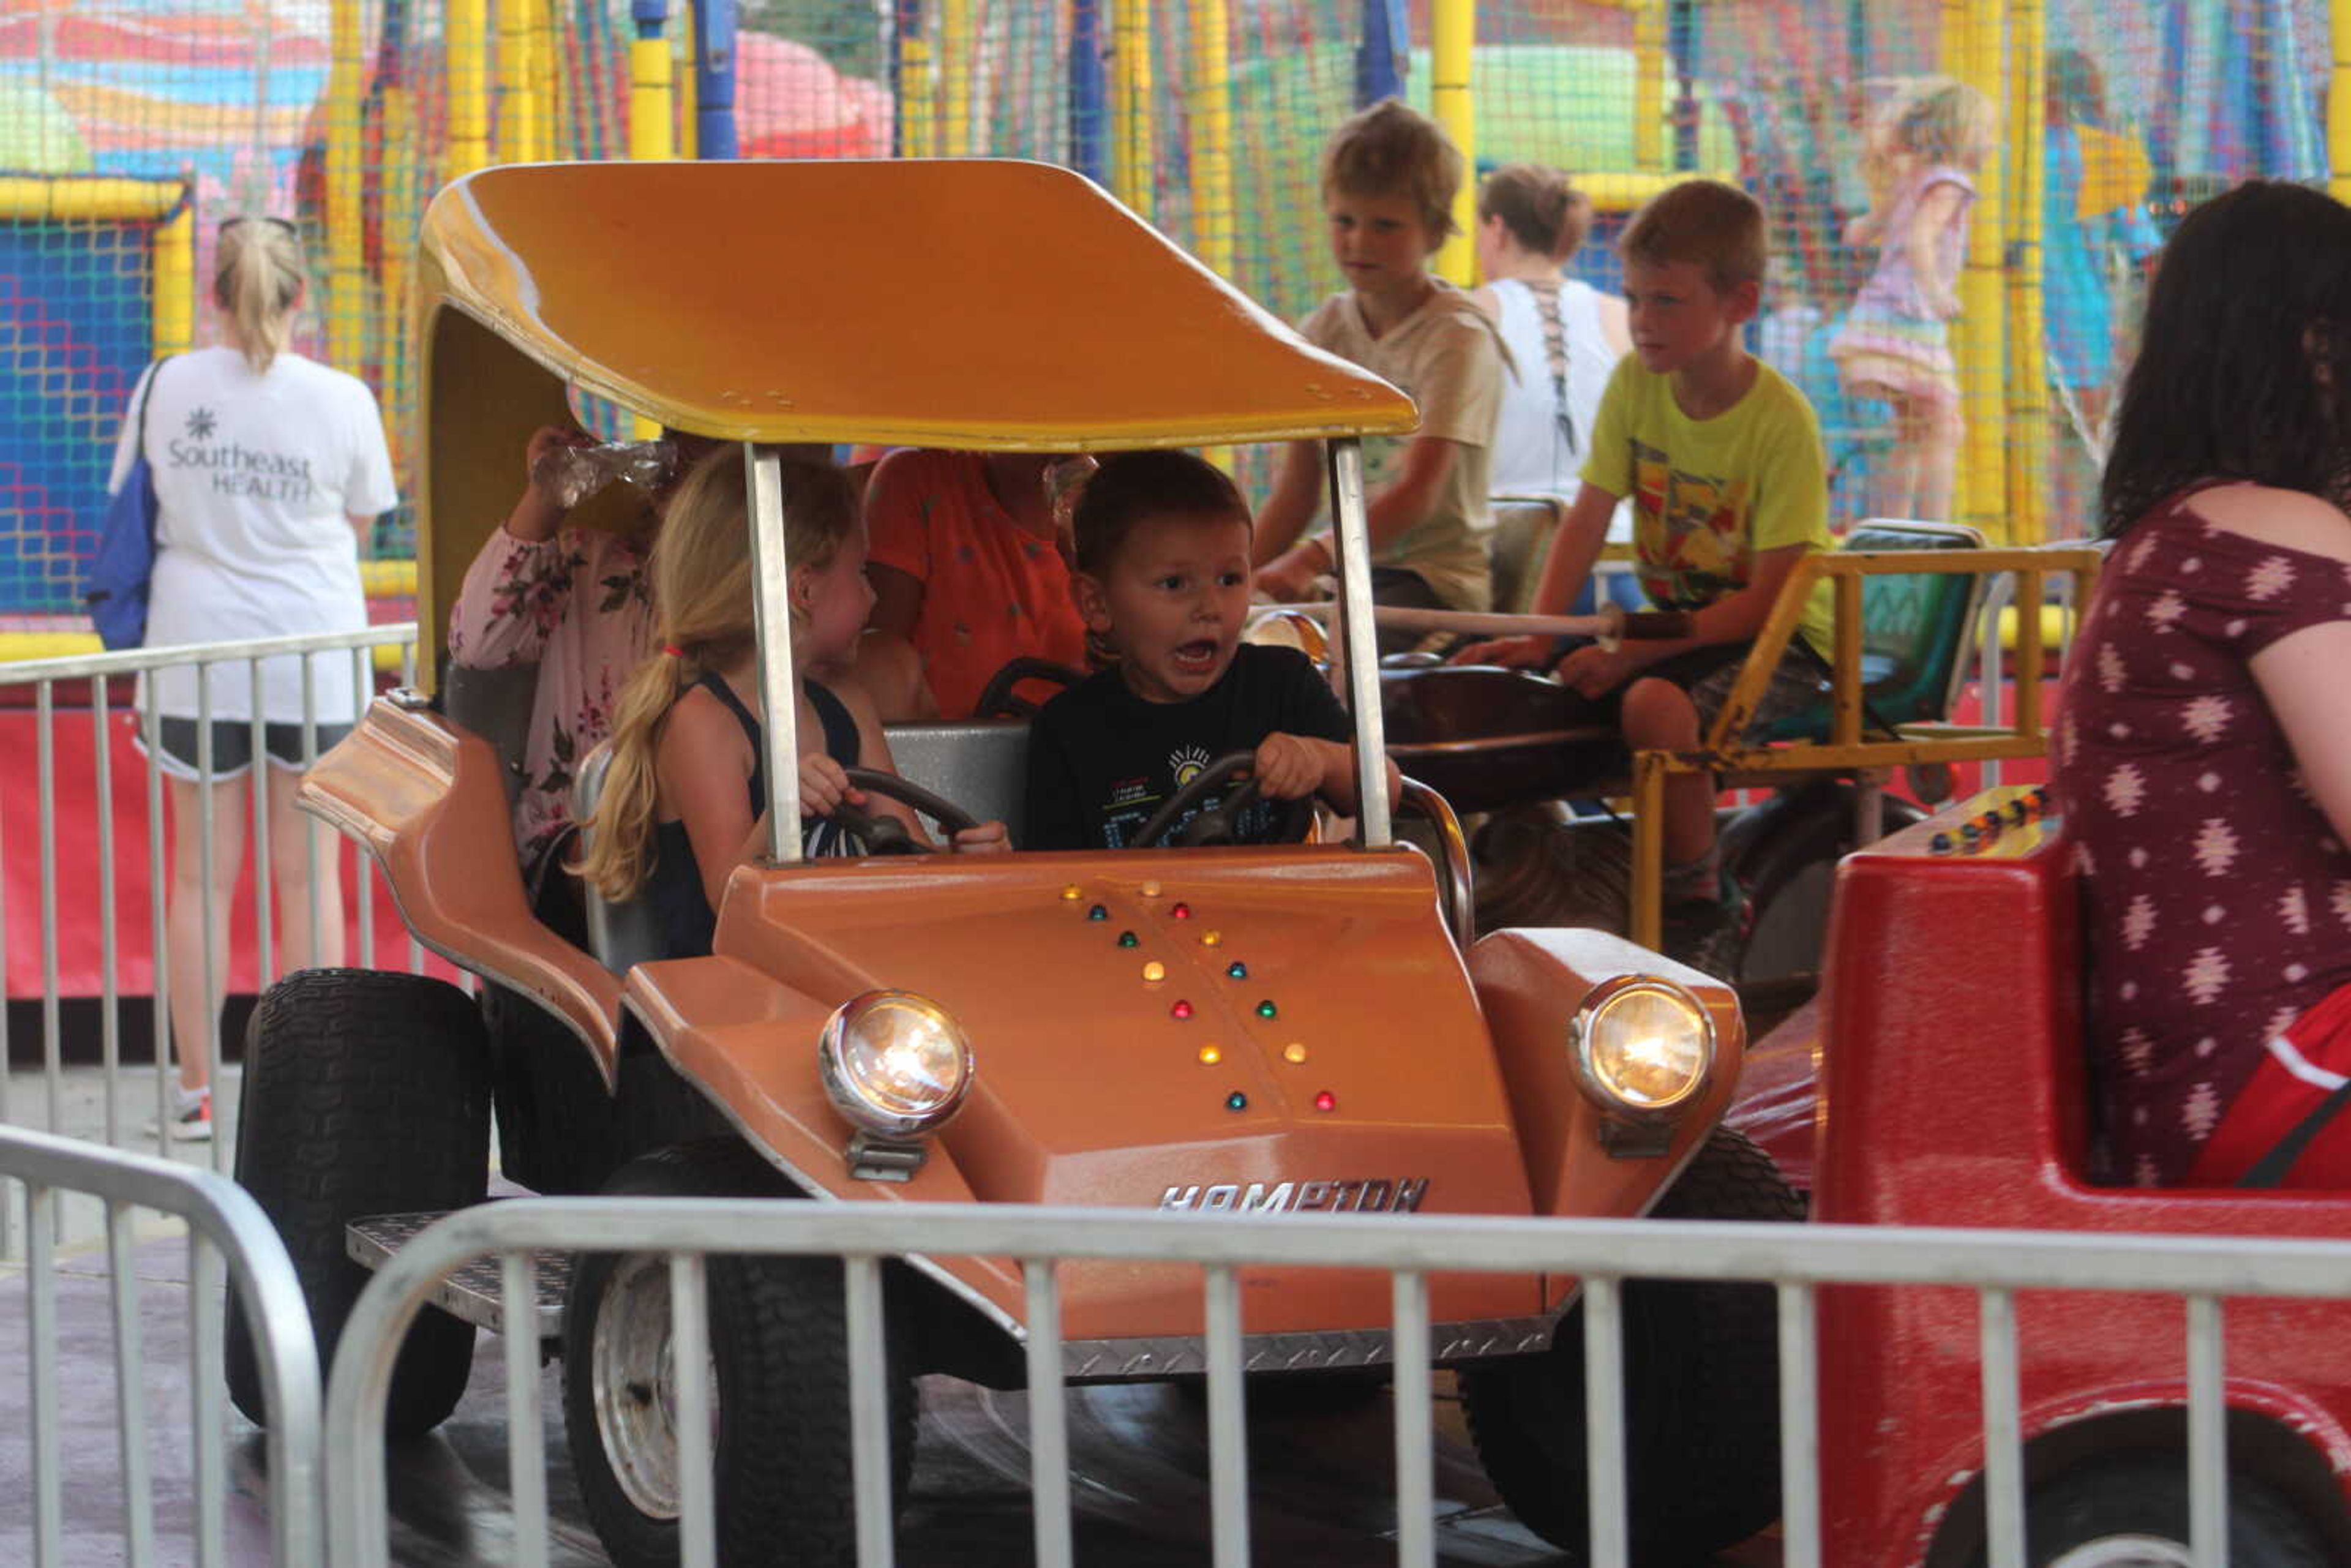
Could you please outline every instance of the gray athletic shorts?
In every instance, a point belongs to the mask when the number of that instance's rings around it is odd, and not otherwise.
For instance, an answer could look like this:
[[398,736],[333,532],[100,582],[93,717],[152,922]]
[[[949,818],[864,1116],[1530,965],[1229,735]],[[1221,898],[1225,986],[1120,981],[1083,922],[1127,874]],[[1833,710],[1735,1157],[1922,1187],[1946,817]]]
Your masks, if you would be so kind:
[[[199,781],[199,721],[166,716],[158,720],[159,766],[165,774],[190,782]],[[221,782],[242,776],[252,767],[252,727],[246,719],[216,719],[212,722],[212,779]],[[273,766],[293,772],[306,768],[303,724],[264,722],[264,747]],[[314,754],[321,756],[350,733],[351,724],[317,724]],[[144,750],[144,727],[136,733]]]

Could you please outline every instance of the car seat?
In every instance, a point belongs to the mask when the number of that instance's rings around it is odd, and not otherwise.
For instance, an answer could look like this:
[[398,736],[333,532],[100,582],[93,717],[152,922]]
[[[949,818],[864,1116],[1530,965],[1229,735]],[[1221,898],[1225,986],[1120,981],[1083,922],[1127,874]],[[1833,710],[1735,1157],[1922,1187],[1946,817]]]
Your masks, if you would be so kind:
[[452,723],[486,741],[498,759],[500,777],[510,809],[517,799],[525,771],[526,747],[539,668],[536,662],[485,670],[451,662],[443,674],[442,711]]
[[1494,497],[1489,502],[1492,528],[1489,541],[1492,605],[1498,612],[1524,613],[1532,599],[1551,542],[1566,514],[1566,503],[1557,496]]
[[[583,880],[580,885],[585,912],[589,949],[601,963],[615,973],[624,973],[637,964],[663,956],[663,933],[650,903],[643,899],[611,900]],[[583,856],[592,830],[590,826],[611,761],[611,746],[606,741],[591,748],[576,771],[572,789],[573,821],[579,824],[579,844]]]
[[1024,831],[1029,726],[1026,720],[988,719],[902,724],[886,727],[884,732],[899,775],[967,810],[978,821],[1004,821],[1017,848]]
[[[1938,721],[1948,717],[1965,676],[1965,655],[1988,581],[1982,574],[1905,573],[1865,577],[1862,585],[1863,642],[1861,670],[1871,727]],[[1981,532],[1964,526],[1872,518],[1854,528],[1842,548],[1862,551],[1980,549],[1987,544]],[[1764,727],[1763,739],[1826,741],[1831,732],[1830,709],[1825,698],[1819,706]]]

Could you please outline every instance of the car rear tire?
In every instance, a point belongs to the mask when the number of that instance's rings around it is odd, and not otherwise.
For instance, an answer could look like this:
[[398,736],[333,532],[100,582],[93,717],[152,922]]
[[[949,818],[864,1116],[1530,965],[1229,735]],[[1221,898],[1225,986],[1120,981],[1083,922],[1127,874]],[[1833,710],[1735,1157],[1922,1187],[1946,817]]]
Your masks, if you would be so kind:
[[[1850,780],[1818,779],[1778,793],[1735,818],[1721,835],[1723,862],[1747,890],[1751,918],[1734,978],[1750,984],[1818,978],[1837,863],[1859,846],[1854,829],[1856,792]],[[1888,834],[1925,819],[1927,813],[1908,800],[1888,793],[1881,797],[1882,832]]]
[[[2026,1504],[2027,1563],[2038,1568],[2191,1568],[2185,1462],[2179,1454],[2146,1453],[2097,1460],[2070,1469],[2032,1490]],[[2289,1501],[2256,1479],[2231,1477],[2228,1534],[2230,1562],[2253,1568],[2318,1568],[2331,1560],[2325,1542]],[[1979,1552],[1973,1562],[1984,1563],[1987,1553]]]
[[[857,1562],[845,1310],[841,1263],[830,1258],[712,1256],[707,1270],[718,1563],[728,1568],[844,1568]],[[667,1265],[657,1254],[583,1255],[572,1274],[563,1330],[565,1424],[584,1508],[616,1568],[673,1568],[681,1557]],[[683,1145],[636,1159],[614,1176],[611,1195],[796,1197],[769,1166],[737,1138]],[[911,1470],[916,1406],[901,1339],[893,1333],[888,1378],[893,1504],[902,1503]]]
[[[1480,935],[1509,926],[1585,927],[1622,934],[1631,929],[1633,850],[1629,824],[1598,818],[1560,821],[1536,810],[1497,815],[1482,827],[1474,841],[1476,927]],[[1695,938],[1678,942],[1669,930],[1664,946],[1667,956],[1732,985],[1738,981],[1747,941],[1747,924],[1742,918],[1708,922]]]
[[[234,1173],[278,1229],[302,1287],[322,1364],[330,1364],[346,1320],[370,1274],[346,1253],[346,1227],[352,1219],[388,1214],[453,1210],[483,1202],[486,1186],[491,1089],[486,1037],[475,1002],[454,985],[418,975],[319,968],[289,976],[263,995],[249,1026]],[[446,1418],[465,1392],[474,1354],[474,1326],[428,1307],[413,1325],[396,1364],[387,1407],[388,1436],[420,1436]],[[260,1367],[242,1300],[232,1291],[226,1317],[225,1367],[232,1401],[250,1420],[266,1419]]]
[[[1630,1281],[1623,1287],[1625,1439],[1631,1559],[1645,1565],[1689,1563],[1750,1538],[1778,1517],[1780,1507],[1776,1297],[1770,1284]],[[1581,1563],[1590,1560],[1583,1317],[1580,1308],[1563,1317],[1550,1351],[1541,1356],[1464,1369],[1460,1383],[1470,1435],[1490,1481],[1522,1523]],[[1802,1220],[1803,1208],[1767,1155],[1732,1129],[1718,1127],[1653,1211],[1654,1218],[1776,1222]]]

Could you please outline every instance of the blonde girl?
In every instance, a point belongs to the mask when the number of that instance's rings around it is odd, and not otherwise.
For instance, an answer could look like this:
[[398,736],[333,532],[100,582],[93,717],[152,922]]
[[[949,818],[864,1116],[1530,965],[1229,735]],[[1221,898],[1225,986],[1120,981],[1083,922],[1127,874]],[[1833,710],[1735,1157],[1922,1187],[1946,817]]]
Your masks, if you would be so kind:
[[[118,447],[113,484],[120,487],[137,452],[146,452],[158,504],[147,647],[244,641],[261,629],[278,635],[359,631],[368,622],[357,558],[360,538],[397,500],[379,405],[361,382],[302,357],[288,346],[307,281],[305,259],[293,225],[274,217],[233,217],[219,227],[213,292],[223,341],[158,363],[135,390]],[[144,698],[157,713],[158,766],[166,778],[173,827],[167,910],[168,1000],[180,1091],[170,1135],[204,1139],[212,1130],[209,1070],[229,956],[230,904],[245,856],[253,789],[265,789],[271,883],[279,972],[343,963],[345,925],[336,841],[294,808],[295,780],[305,761],[347,734],[361,696],[345,653],[304,657],[286,654],[261,662],[257,715],[252,668],[243,660],[163,667],[149,677]],[[214,852],[205,865],[198,823],[209,812]],[[254,718],[263,721],[263,758],[253,756]]]
[[1878,246],[1878,260],[1828,351],[1838,363],[1848,396],[1886,401],[1894,407],[1895,449],[1878,468],[1870,510],[1879,516],[1941,520],[1949,511],[1964,423],[1947,324],[1959,310],[1956,288],[1975,191],[1973,175],[1990,152],[1993,129],[1991,106],[1980,91],[1948,78],[1933,77],[1909,83],[1875,118],[1863,162],[1872,205],[1845,227],[1846,244]]
[[[726,447],[703,458],[673,497],[651,563],[661,646],[625,685],[614,714],[611,759],[580,873],[608,899],[647,899],[663,930],[665,957],[709,953],[716,913],[732,870],[764,844],[765,779],[744,468],[740,449]],[[837,670],[849,664],[873,599],[864,573],[866,547],[855,497],[844,475],[827,465],[787,461],[783,468],[792,651],[798,671]],[[846,768],[893,770],[876,712],[856,685],[830,686],[803,673],[798,700],[802,849],[810,857],[855,853],[854,841],[831,817],[840,805],[892,814],[920,834],[905,808],[852,788]],[[1004,824],[992,821],[956,835],[957,851],[1007,848]]]

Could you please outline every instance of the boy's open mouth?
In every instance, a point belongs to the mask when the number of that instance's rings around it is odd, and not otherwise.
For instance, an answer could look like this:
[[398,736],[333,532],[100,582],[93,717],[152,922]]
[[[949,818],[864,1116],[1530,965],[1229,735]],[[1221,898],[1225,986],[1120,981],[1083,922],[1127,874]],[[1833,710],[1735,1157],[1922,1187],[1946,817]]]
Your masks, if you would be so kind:
[[1178,671],[1189,674],[1204,674],[1214,668],[1220,646],[1216,639],[1200,639],[1176,645],[1171,652],[1171,661]]

